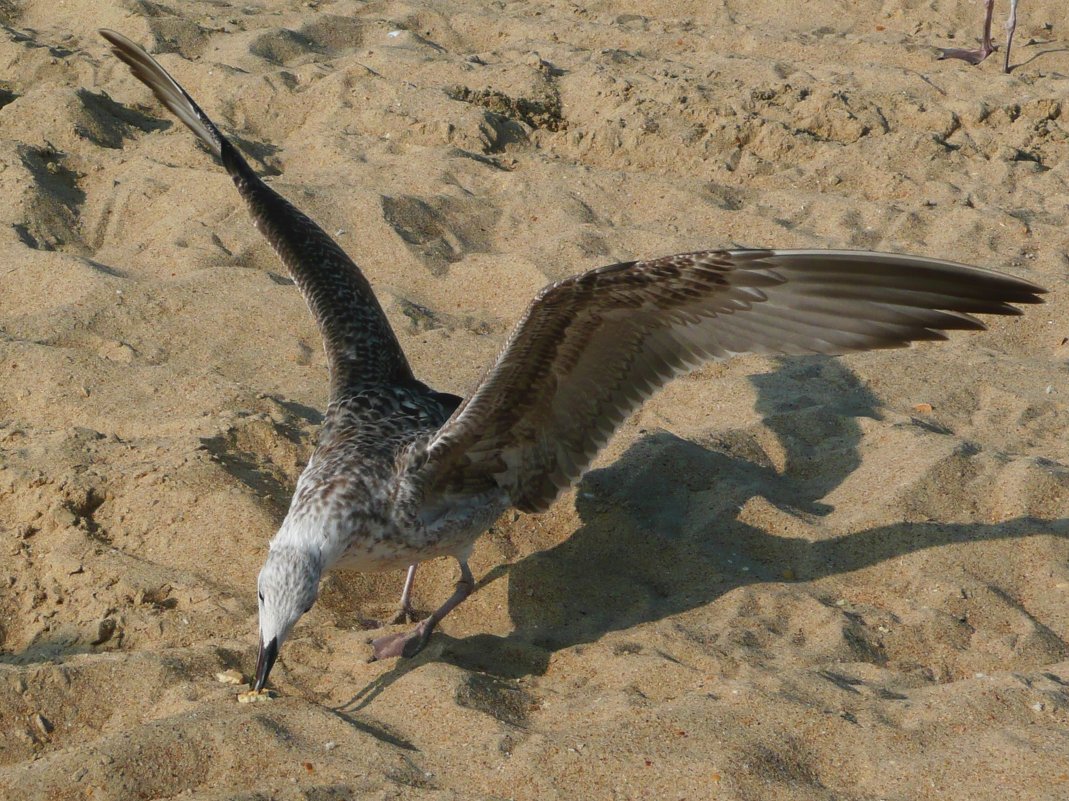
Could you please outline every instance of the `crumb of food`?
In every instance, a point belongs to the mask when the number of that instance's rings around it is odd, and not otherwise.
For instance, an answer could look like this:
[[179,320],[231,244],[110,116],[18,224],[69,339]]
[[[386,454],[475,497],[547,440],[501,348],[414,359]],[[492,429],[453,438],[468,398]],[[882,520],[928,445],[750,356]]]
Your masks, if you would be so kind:
[[246,683],[241,673],[235,669],[229,669],[215,674],[217,681],[226,684],[238,685]]
[[913,409],[916,412],[922,414],[931,414],[933,411],[933,406],[929,403],[922,402],[920,403],[914,404]]
[[241,693],[237,696],[239,703],[247,703],[268,701],[274,698],[276,694],[272,690],[264,689],[259,691],[253,690]]

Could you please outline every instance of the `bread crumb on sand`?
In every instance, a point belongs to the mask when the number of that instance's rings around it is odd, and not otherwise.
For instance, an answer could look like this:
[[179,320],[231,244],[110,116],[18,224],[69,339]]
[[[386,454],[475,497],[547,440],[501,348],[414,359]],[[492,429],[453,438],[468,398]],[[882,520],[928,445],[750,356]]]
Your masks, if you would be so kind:
[[274,699],[278,695],[275,691],[265,688],[259,691],[253,690],[243,692],[238,694],[237,699],[239,703],[251,703],[267,701]]

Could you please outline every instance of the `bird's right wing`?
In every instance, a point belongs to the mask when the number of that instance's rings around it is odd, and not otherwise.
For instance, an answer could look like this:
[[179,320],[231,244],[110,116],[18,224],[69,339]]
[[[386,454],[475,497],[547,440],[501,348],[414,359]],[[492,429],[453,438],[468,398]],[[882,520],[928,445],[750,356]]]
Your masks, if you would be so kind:
[[415,380],[399,343],[366,278],[341,248],[313,221],[265,184],[183,88],[141,47],[115,31],[101,30],[101,34],[111,45],[113,51],[171,112],[187,125],[222,162],[249,206],[256,227],[264,234],[289,271],[308,304],[323,336],[330,372],[332,399],[361,384],[406,384]]
[[911,341],[945,339],[944,330],[985,328],[972,314],[1020,314],[1011,303],[1037,303],[1043,288],[997,272],[926,258],[864,252],[807,250],[739,250],[698,252],[599,268],[549,286],[534,299],[495,363],[472,394],[424,449],[410,453],[404,480],[430,516],[470,499],[503,494],[522,511],[543,511],[567,485],[579,477],[608,438],[641,403],[674,376],[708,361],[742,353],[829,354],[904,346]]

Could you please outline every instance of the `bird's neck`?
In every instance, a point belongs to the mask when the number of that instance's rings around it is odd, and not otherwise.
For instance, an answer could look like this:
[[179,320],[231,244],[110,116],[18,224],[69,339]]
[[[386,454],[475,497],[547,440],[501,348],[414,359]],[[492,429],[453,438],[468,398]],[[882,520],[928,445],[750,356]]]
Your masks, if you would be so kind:
[[298,519],[292,519],[288,515],[269,545],[269,551],[276,551],[284,549],[290,549],[299,553],[313,566],[321,573],[326,568],[323,539],[321,535],[321,527],[317,525],[310,525],[313,521]]

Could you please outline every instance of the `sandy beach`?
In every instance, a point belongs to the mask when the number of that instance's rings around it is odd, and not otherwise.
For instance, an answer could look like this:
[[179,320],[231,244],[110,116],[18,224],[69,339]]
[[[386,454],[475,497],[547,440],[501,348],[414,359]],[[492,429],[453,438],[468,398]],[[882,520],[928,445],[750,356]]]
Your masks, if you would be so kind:
[[[246,3],[0,0],[0,800],[407,799],[849,801],[1053,801],[1069,797],[1069,21],[1061,0],[1023,1],[1009,76],[998,54],[979,66],[936,60],[936,46],[973,46],[982,26],[982,0],[895,0],[568,2],[250,0]],[[333,573],[270,676],[279,698],[245,705],[219,673],[250,678],[257,652],[256,576],[323,419],[328,375],[318,333],[298,291],[251,221],[225,171],[108,51],[96,29],[116,29],[153,52],[275,187],[331,233],[368,275],[419,377],[442,392],[469,392],[534,294],[548,282],[613,261],[726,246],[851,248],[913,253],[1003,270],[1051,289],[1046,304],[937,344],[843,357],[740,357],[677,380],[628,421],[583,480],[540,517],[508,512],[478,544],[471,565],[481,584],[415,659],[369,663],[369,626],[394,610],[404,573]],[[427,613],[452,592],[456,563],[441,559],[420,567],[414,605]]]

